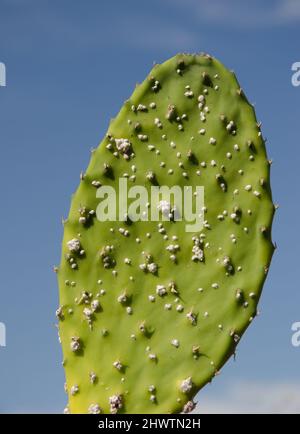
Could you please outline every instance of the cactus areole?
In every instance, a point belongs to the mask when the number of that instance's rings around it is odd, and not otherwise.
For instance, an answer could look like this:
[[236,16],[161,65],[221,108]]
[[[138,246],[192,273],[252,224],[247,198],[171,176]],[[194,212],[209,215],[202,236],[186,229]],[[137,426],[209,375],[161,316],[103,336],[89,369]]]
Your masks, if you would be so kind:
[[[57,270],[60,292],[60,304],[57,313],[68,397],[67,413],[171,413],[188,412],[194,408],[193,396],[217,375],[224,364],[235,352],[239,340],[256,315],[258,303],[274,249],[271,238],[271,228],[274,211],[270,186],[270,167],[261,131],[253,107],[247,100],[234,74],[213,57],[205,54],[195,55],[179,54],[164,63],[154,67],[144,82],[137,87],[110,124],[107,133],[98,148],[92,152],[91,160],[72,199],[70,213],[65,223],[61,263]],[[119,201],[119,178],[126,178],[129,187],[141,186],[150,192],[152,186],[204,187],[203,228],[193,233],[186,231],[186,222],[174,219],[172,204],[165,201],[160,202],[161,211],[171,217],[162,221],[142,220],[133,222],[129,211],[122,221],[101,221],[98,217],[99,189],[104,186],[114,190]]]

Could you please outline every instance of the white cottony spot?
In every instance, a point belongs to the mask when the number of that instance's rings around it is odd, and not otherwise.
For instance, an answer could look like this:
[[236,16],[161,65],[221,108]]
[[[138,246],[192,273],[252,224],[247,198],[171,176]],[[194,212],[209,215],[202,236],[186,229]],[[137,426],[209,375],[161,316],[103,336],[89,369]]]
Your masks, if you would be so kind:
[[174,347],[178,348],[180,344],[178,339],[173,339],[171,342],[171,343]]
[[156,263],[151,263],[147,265],[147,269],[150,273],[155,274],[157,271],[158,267]]
[[73,385],[70,390],[70,392],[72,396],[76,395],[79,391],[79,389],[78,385]]
[[[196,405],[196,403],[192,401],[188,401],[184,406],[183,409],[183,413],[189,413],[195,409]],[[217,87],[216,85],[215,87]]]
[[97,380],[97,377],[95,373],[94,372],[90,372],[89,377],[90,377],[90,381],[93,385]]
[[157,358],[156,354],[150,353],[152,354],[148,354],[150,355],[148,356],[150,360],[156,360]]
[[187,378],[181,382],[180,386],[180,390],[184,393],[188,393],[192,390],[193,386],[192,378],[190,377]]
[[186,314],[186,318],[190,321],[192,325],[196,325],[197,321],[197,316],[191,311]]
[[121,362],[119,361],[115,361],[113,364],[113,365],[116,369],[120,371],[121,369],[122,371],[123,366]]
[[166,294],[167,292],[166,287],[163,285],[157,285],[156,288],[156,293],[160,296],[162,296]]
[[99,414],[103,411],[102,410],[98,404],[91,404],[88,409],[88,413],[91,414]]
[[168,201],[164,200],[160,201],[157,207],[162,213],[164,215],[165,215],[167,218],[169,214],[171,209],[171,205]]
[[80,350],[80,342],[79,338],[75,337],[72,337],[71,340],[70,347],[73,352],[76,352]]
[[76,238],[74,238],[67,242],[67,246],[69,250],[69,251],[73,252],[77,252],[81,249],[81,245],[79,240]]
[[114,395],[110,397],[109,396],[110,411],[112,414],[116,414],[118,411],[118,410],[122,408],[123,404],[122,396],[120,395]]

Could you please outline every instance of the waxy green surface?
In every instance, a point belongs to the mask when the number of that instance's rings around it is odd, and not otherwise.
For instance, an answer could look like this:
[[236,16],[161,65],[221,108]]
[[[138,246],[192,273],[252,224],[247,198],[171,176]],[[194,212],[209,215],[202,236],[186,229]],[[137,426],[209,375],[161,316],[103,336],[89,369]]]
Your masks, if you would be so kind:
[[[209,55],[183,55],[179,54],[161,65],[156,65],[143,83],[139,85],[108,128],[108,133],[92,155],[90,163],[72,200],[70,213],[65,223],[61,265],[58,271],[60,293],[59,330],[62,344],[70,413],[85,413],[96,403],[105,414],[111,412],[109,397],[118,396],[123,400],[119,413],[178,413],[206,383],[211,381],[234,351],[240,338],[255,316],[257,305],[274,249],[270,233],[274,210],[269,183],[270,165],[253,107],[247,101],[234,74]],[[186,222],[152,222],[99,222],[94,213],[99,203],[96,194],[98,183],[112,186],[118,191],[119,177],[128,176],[128,186],[145,185],[150,191],[151,183],[146,176],[151,170],[158,185],[205,186],[205,226],[200,233],[185,232]],[[117,149],[115,139],[129,139],[132,154],[127,161]],[[200,236],[204,261],[192,261],[193,236]],[[67,242],[78,238],[83,255],[71,253],[71,264]],[[140,270],[140,264],[147,263],[146,253],[152,255],[148,262],[158,264],[157,274]],[[182,393],[181,383],[190,377],[194,387],[187,393]],[[113,246],[106,262],[111,268],[104,268],[103,253],[104,246]],[[165,296],[156,295],[156,285],[164,285],[168,291]],[[173,261],[167,248],[171,244],[179,246]],[[100,304],[89,319],[83,310],[97,306],[96,299]],[[79,338],[79,350],[71,351],[72,338]],[[168,285],[174,281],[179,294],[172,293]],[[191,312],[196,318],[194,326],[186,315]],[[125,303],[120,303],[117,298],[126,291]],[[113,364],[119,361],[123,367],[119,371]],[[79,386],[76,394],[71,393],[71,386]],[[120,232],[120,227],[128,231],[127,237]],[[226,261],[234,268],[229,273]],[[151,385],[155,386],[154,393],[148,390]],[[83,290],[89,294],[84,301]],[[156,301],[150,301],[148,296],[154,296]],[[90,378],[91,373],[95,374],[93,383]],[[84,206],[86,211],[78,212]]]

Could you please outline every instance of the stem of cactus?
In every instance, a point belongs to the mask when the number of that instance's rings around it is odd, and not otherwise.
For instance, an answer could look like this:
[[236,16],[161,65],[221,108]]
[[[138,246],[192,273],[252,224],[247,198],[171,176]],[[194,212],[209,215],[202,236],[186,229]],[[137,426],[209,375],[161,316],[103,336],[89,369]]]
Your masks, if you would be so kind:
[[[267,158],[264,141],[252,106],[247,100],[234,74],[209,55],[179,54],[160,65],[156,65],[143,83],[138,86],[112,122],[98,149],[92,152],[91,161],[72,200],[69,216],[65,222],[61,264],[57,270],[60,290],[60,305],[57,311],[69,402],[68,409],[71,413],[167,413],[188,412],[194,408],[193,397],[202,387],[213,379],[230,356],[234,354],[237,344],[256,314],[256,309],[274,249],[271,239],[271,227],[274,210],[269,181],[270,163]],[[97,217],[98,198],[97,191],[102,186],[111,186],[119,196],[119,178],[126,178],[130,186],[145,186],[150,193],[151,186],[203,186],[205,191],[204,226],[201,232],[186,233],[186,222],[172,219],[158,223],[154,221],[131,221],[129,214],[121,221],[99,221]],[[172,204],[165,203],[161,206],[170,211]]]

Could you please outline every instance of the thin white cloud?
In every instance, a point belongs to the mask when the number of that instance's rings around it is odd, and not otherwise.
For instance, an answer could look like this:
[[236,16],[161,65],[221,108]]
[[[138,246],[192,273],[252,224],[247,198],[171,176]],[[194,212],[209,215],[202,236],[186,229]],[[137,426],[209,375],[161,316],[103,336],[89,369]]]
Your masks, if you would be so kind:
[[201,398],[201,391],[198,398],[198,405],[193,413],[206,414],[211,414],[224,413],[228,414],[249,413],[300,413],[300,383],[262,383],[244,382],[233,385],[216,398],[206,397]]
[[[32,50],[33,35],[39,34],[42,41],[54,44],[63,41],[72,45],[76,51],[81,49],[85,50],[101,48],[112,48],[119,47],[124,48],[161,51],[160,50],[192,51],[196,50],[199,42],[199,36],[189,26],[179,25],[159,15],[144,14],[140,11],[130,11],[114,15],[107,11],[105,16],[89,14],[89,21],[83,21],[79,15],[65,15],[50,5],[46,8],[40,5],[34,9],[34,15],[31,7],[18,13],[8,13],[2,26],[3,32],[11,35],[6,43],[14,51]],[[24,23],[33,19],[31,31],[24,27]],[[11,33],[11,28],[18,28],[19,32]],[[13,0],[17,2],[21,0]]]
[[300,21],[300,0],[273,0],[269,2],[264,2],[256,0],[252,0],[252,2],[243,2],[239,0],[217,0],[213,1],[209,0],[167,0],[173,5],[192,17],[196,17],[201,21],[205,23],[217,23],[226,26],[228,25],[240,28],[278,26]]
[[277,15],[280,22],[280,19],[283,23],[285,21],[287,22],[296,21],[300,20],[300,4],[299,0],[282,0],[279,5],[277,9]]

